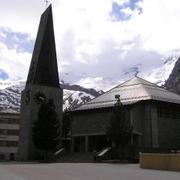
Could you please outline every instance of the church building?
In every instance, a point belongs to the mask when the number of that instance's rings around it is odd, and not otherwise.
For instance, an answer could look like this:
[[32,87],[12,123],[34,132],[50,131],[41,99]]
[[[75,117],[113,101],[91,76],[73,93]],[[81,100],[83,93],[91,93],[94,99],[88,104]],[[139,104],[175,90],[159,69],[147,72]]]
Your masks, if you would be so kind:
[[[143,79],[138,77],[135,77],[115,87],[87,103],[71,111],[71,152],[88,152],[99,151],[108,146],[109,146],[106,136],[106,130],[107,124],[111,116],[113,107],[116,102],[115,96],[120,96],[121,103],[125,106],[129,121],[133,127],[133,131],[131,139],[131,144],[136,146],[139,151],[163,151],[176,150],[180,149],[180,96]],[[18,147],[18,159],[24,161],[37,159],[37,150],[34,145],[32,139],[32,126],[37,118],[38,110],[40,106],[40,101],[47,99],[52,99],[54,103],[57,115],[60,122],[62,122],[62,114],[63,92],[59,84],[59,78],[56,54],[54,31],[53,24],[52,9],[51,4],[42,15],[34,48],[31,62],[25,88],[22,92],[21,99],[20,128],[20,133]]]
[[72,111],[71,112],[72,117],[71,128],[71,136],[72,140],[71,151],[74,152],[93,152],[94,150],[99,151],[103,148],[109,146],[106,137],[106,127],[109,120],[111,116],[113,106],[116,102],[115,95],[120,95],[120,101],[125,107],[127,111],[129,120],[133,127],[133,131],[131,140],[131,144],[135,144],[139,151],[143,152],[179,150],[180,148],[180,96],[174,93],[170,92],[165,89],[143,79],[138,77],[135,77],[115,87],[96,98],[87,103]]

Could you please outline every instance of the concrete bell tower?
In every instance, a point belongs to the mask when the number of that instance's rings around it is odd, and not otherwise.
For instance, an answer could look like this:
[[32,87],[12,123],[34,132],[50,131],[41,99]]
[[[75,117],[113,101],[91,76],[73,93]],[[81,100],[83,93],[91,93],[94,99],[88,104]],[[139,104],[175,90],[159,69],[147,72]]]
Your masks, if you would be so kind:
[[42,98],[53,99],[55,107],[56,112],[58,115],[58,119],[62,122],[62,112],[63,96],[63,92],[59,85],[59,80],[57,63],[54,33],[52,11],[52,6],[50,5],[45,11],[42,15],[41,18],[37,35],[32,57],[31,63],[25,88],[22,92],[21,97],[21,113],[20,117],[21,121],[20,126],[20,132],[18,152],[18,159],[22,161],[34,160],[37,155],[37,151],[32,141],[32,126],[33,122],[37,119],[37,115],[40,104],[38,102],[39,96],[44,96]]

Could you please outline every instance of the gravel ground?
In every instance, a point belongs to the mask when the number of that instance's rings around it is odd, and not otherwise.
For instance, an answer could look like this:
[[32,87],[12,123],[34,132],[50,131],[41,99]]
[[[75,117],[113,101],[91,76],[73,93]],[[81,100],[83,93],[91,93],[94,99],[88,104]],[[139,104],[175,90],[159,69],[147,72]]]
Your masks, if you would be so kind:
[[0,180],[180,180],[180,172],[166,171],[154,170],[140,169],[138,164],[121,164],[89,163],[52,163],[48,164],[18,163],[0,163]]

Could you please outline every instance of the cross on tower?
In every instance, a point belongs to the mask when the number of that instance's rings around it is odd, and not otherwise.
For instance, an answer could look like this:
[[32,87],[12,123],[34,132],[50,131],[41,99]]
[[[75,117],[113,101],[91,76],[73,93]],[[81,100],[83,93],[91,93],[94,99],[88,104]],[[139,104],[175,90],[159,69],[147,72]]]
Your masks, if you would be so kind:
[[47,7],[48,5],[50,1],[51,0],[44,0],[44,1],[46,5]]

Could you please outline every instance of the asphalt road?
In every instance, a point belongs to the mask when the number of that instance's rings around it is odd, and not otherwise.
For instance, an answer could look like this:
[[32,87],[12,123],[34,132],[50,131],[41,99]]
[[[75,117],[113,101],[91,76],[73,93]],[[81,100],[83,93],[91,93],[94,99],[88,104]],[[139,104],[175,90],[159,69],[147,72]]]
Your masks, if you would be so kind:
[[153,170],[141,169],[138,164],[118,164],[86,163],[62,163],[40,164],[35,164],[29,163],[25,164],[19,163],[0,163],[0,180],[180,180],[180,172],[167,171]]

